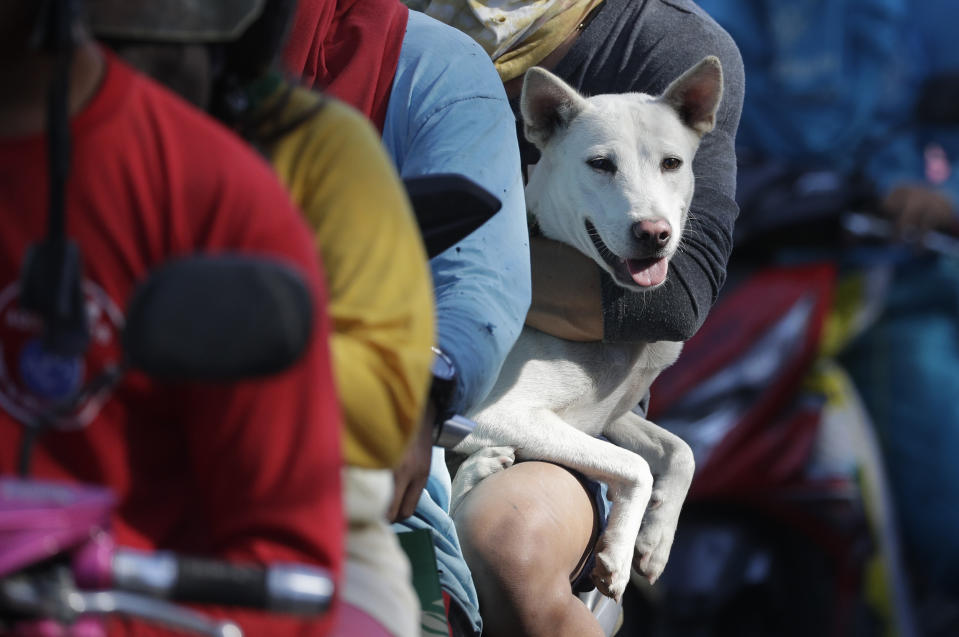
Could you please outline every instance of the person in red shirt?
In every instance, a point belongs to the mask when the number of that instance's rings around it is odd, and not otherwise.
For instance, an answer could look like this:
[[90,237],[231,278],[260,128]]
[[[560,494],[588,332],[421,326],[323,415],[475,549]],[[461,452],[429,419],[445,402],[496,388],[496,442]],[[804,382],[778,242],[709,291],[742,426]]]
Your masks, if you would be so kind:
[[[27,247],[46,233],[49,182],[44,118],[45,97],[53,67],[52,56],[32,48],[29,38],[40,4],[30,0],[3,0],[0,9],[0,181],[0,473],[13,474],[25,426],[44,405],[70,394],[108,365],[119,363],[123,311],[135,286],[149,270],[178,255],[231,252],[267,256],[292,264],[304,275],[314,296],[315,324],[310,348],[292,369],[264,381],[209,385],[165,384],[134,373],[112,391],[86,400],[60,422],[61,429],[41,434],[34,451],[31,477],[107,485],[119,496],[112,529],[120,545],[257,563],[292,562],[323,566],[339,575],[343,545],[343,516],[341,508],[339,414],[329,360],[323,279],[308,229],[269,167],[238,139],[203,114],[128,67],[82,34],[75,49],[70,84],[71,171],[67,185],[67,233],[79,245],[85,263],[82,283],[92,341],[85,357],[76,360],[47,355],[38,346],[43,321],[19,305],[19,276]],[[232,609],[204,609],[237,622],[248,635],[328,635],[334,612],[317,619],[298,619]],[[139,622],[115,621],[110,634],[151,635],[167,632]]]

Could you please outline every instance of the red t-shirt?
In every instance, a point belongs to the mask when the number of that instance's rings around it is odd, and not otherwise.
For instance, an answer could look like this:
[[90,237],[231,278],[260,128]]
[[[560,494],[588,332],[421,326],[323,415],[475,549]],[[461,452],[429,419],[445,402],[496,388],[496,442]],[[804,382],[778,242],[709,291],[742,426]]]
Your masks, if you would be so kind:
[[[131,291],[149,269],[177,255],[227,251],[276,256],[300,268],[314,289],[317,314],[313,343],[304,358],[290,370],[267,381],[222,385],[166,385],[134,372],[109,394],[89,400],[67,420],[86,427],[43,435],[34,453],[33,476],[108,485],[120,496],[113,529],[120,544],[261,562],[289,561],[318,564],[340,573],[344,525],[341,505],[339,415],[329,361],[322,278],[309,231],[268,166],[234,136],[201,113],[107,54],[107,71],[96,97],[72,120],[73,149],[68,194],[68,231],[82,249],[92,344],[85,361],[50,360],[38,355],[33,342],[39,333],[37,317],[18,309],[18,277],[26,248],[44,235],[47,223],[48,184],[45,139],[41,136],[0,141],[0,473],[14,473],[23,421],[44,401],[63,395],[121,356],[117,338]],[[230,609],[227,613],[252,635],[326,634],[333,617],[310,622]],[[115,631],[141,635],[166,633],[135,622],[116,622]]]

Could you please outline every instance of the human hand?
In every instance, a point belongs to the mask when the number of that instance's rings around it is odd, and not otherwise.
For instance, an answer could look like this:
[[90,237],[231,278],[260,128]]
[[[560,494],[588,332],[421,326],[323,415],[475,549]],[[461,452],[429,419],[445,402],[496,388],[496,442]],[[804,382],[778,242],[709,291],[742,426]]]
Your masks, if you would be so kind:
[[943,194],[929,187],[921,185],[901,185],[892,190],[881,203],[881,210],[895,225],[900,236],[911,234],[923,235],[932,230],[941,230],[955,223],[955,210],[951,201]]
[[392,501],[387,511],[387,519],[391,522],[397,522],[413,515],[420,496],[426,484],[430,469],[436,410],[431,399],[427,404],[417,433],[409,445],[401,461],[394,469],[394,491]]

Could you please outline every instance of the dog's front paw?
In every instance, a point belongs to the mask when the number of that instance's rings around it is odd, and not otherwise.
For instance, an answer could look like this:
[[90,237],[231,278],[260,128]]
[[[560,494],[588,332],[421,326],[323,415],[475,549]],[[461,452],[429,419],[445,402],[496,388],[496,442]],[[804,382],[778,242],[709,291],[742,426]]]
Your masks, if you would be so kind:
[[451,498],[451,511],[455,510],[461,501],[469,491],[485,478],[508,468],[515,462],[515,449],[511,447],[488,447],[480,449],[467,458],[458,469],[452,481]]
[[666,565],[678,522],[678,512],[674,513],[668,509],[674,508],[660,505],[654,497],[645,514],[639,534],[636,541],[632,566],[652,584],[660,577]]
[[591,578],[594,584],[601,593],[619,602],[621,599],[629,580],[629,552],[623,555],[623,551],[618,549],[613,542],[608,542],[601,536],[596,545],[595,565],[591,574]]

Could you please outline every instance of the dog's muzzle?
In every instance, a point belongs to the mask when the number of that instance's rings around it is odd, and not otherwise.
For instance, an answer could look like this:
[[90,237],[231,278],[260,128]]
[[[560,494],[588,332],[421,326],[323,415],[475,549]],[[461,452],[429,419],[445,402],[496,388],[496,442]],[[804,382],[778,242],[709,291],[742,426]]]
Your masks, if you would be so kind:
[[589,219],[585,219],[585,225],[586,231],[599,255],[608,266],[617,282],[629,288],[649,289],[661,285],[665,280],[668,269],[668,258],[661,254],[640,258],[624,258],[617,255],[607,246],[600,236],[598,231]]

